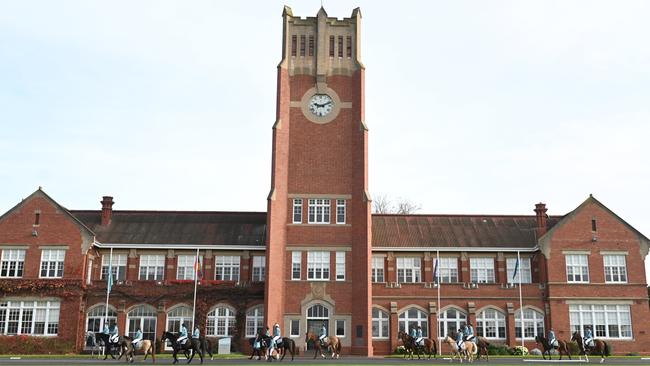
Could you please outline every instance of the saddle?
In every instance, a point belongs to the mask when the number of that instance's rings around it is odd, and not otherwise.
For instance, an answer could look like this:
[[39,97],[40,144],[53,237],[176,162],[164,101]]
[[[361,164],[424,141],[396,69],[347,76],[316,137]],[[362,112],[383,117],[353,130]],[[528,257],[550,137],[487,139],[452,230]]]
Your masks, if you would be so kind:
[[326,337],[321,340],[320,341],[321,345],[325,345],[325,344],[329,343],[329,337]]
[[282,338],[280,338],[276,341],[275,346],[277,347],[281,347],[283,346],[283,342]]
[[557,339],[552,340],[554,341],[549,342],[549,346],[552,348],[559,348],[559,344]]

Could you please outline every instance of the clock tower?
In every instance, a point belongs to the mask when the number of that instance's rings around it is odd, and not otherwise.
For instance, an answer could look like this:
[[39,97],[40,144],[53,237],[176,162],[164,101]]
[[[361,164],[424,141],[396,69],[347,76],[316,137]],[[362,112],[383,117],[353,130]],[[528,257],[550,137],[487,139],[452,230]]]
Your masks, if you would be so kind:
[[354,9],[350,18],[330,18],[322,7],[316,17],[295,17],[289,7],[285,7],[283,14],[282,60],[278,66],[277,81],[277,110],[273,133],[271,190],[268,197],[267,234],[267,276],[265,296],[265,317],[267,325],[280,324],[283,336],[294,336],[299,346],[304,344],[306,332],[319,333],[322,325],[326,326],[328,335],[339,337],[344,353],[372,355],[371,332],[371,293],[370,272],[371,250],[371,203],[368,191],[367,130],[364,120],[364,67],[360,60],[360,9]]

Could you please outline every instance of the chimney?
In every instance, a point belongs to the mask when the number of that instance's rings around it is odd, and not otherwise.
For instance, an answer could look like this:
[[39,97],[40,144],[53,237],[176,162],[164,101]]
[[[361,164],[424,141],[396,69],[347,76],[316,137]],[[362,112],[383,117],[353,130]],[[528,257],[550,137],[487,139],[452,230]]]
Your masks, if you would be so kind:
[[534,212],[536,213],[537,233],[538,238],[544,235],[547,231],[547,222],[548,216],[546,215],[547,209],[545,204],[540,202],[540,203],[536,204]]
[[112,207],[114,203],[113,198],[114,197],[108,196],[103,196],[101,202],[102,206],[101,221],[101,225],[104,226],[109,225],[111,221],[112,217]]

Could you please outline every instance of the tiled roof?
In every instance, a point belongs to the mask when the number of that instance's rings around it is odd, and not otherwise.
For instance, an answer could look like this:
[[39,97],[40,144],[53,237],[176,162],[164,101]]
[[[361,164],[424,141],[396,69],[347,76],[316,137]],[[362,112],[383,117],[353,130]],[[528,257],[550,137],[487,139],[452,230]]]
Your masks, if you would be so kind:
[[101,226],[101,211],[71,211],[71,213],[94,231],[100,243],[125,244],[153,244],[236,245],[265,245],[266,212],[217,212],[153,211],[113,211],[111,223],[105,227]]
[[[372,214],[372,248],[391,247],[407,248],[412,247],[480,247],[493,248],[506,247],[511,248],[515,247],[532,248],[537,244],[536,235],[536,216],[459,215],[412,215]],[[554,216],[547,219],[550,228],[562,217]]]

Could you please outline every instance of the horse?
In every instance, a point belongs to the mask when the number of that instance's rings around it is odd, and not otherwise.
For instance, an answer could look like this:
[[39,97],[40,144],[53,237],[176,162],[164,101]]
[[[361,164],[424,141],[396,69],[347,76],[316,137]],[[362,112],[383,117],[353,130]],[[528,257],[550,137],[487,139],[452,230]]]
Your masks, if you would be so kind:
[[413,351],[415,351],[420,360],[420,353],[424,354],[428,354],[428,359],[430,359],[432,355],[435,359],[437,351],[437,347],[436,343],[432,340],[428,338],[423,338],[423,344],[421,345],[415,344],[415,339],[405,332],[400,330],[398,333],[398,339],[402,340],[404,346],[408,353],[404,356],[405,359],[408,354],[412,360],[413,358]]
[[332,353],[331,356],[332,359],[336,358],[337,360],[340,356],[341,348],[341,343],[338,337],[334,336],[330,336],[326,337],[324,341],[324,345],[322,346],[318,335],[308,332],[307,331],[305,338],[305,342],[307,343],[310,341],[312,341],[315,347],[314,360],[319,353],[323,358],[327,358],[326,357],[322,349],[330,349]]
[[[199,338],[201,345],[202,350],[203,349],[204,353],[204,357],[205,357],[205,353],[206,351],[209,355],[211,360],[213,360],[212,345],[209,339],[205,338],[206,337],[203,337]],[[186,359],[189,359],[191,350],[187,349],[189,350],[184,350],[184,355]]]
[[251,355],[249,358],[250,361],[256,354],[259,361],[261,358],[263,354],[266,358],[265,351],[266,346],[263,339],[260,335],[261,334],[257,334],[254,338],[249,338],[249,343],[251,347],[252,350]]
[[178,363],[177,355],[179,351],[192,351],[187,363],[191,363],[195,354],[198,354],[200,358],[200,363],[203,364],[204,353],[201,340],[194,338],[188,338],[184,344],[179,344],[177,340],[178,336],[170,332],[164,331],[161,340],[162,345],[166,340],[170,341],[173,351],[174,364]]
[[121,350],[119,346],[119,342],[117,343],[110,342],[110,338],[111,336],[101,332],[94,333],[96,341],[99,347],[104,347],[104,360],[106,360],[109,355],[114,359],[115,359],[116,354],[119,354]]
[[546,359],[545,356],[547,353],[549,356],[549,360],[552,359],[551,354],[552,349],[558,349],[559,356],[561,361],[563,353],[567,355],[571,360],[571,355],[568,349],[567,342],[562,340],[556,339],[559,347],[555,347],[550,344],[547,338],[542,335],[537,335],[535,338],[536,344],[541,344],[543,348],[543,352],[542,353],[543,359]]
[[[124,355],[127,361],[133,364],[136,350],[133,344],[132,345],[133,338],[125,335],[120,337],[119,343],[121,348],[121,352],[118,358],[119,361]],[[144,357],[145,361],[147,357],[150,353],[152,358],[152,363],[155,363],[155,350],[152,341],[147,339],[143,339],[140,343],[138,350],[142,350]]]
[[583,339],[579,331],[573,333],[571,340],[576,342],[580,350],[579,355],[584,355],[588,363],[589,362],[588,355],[589,353],[594,354],[600,354],[601,358],[600,363],[604,363],[605,357],[610,355],[609,347],[606,342],[598,339],[593,338],[594,345],[593,349],[591,348],[585,349],[583,342]]
[[[270,355],[266,353],[272,341],[272,338],[264,335],[258,335],[254,338],[249,339],[253,352],[249,359],[252,359],[257,352],[258,360],[264,355],[265,359],[271,361]],[[286,337],[282,337],[280,344],[273,348],[277,353],[276,359],[279,359],[281,362],[285,357],[288,351],[291,355],[291,359],[293,362],[296,352],[296,345],[294,340],[290,338]],[[259,342],[259,349],[256,350],[254,346],[255,342]]]
[[488,362],[489,360],[489,350],[488,350],[490,343],[483,337],[476,337],[476,343],[475,343],[478,349],[477,356],[477,360],[481,360],[481,356],[485,357]]
[[478,347],[474,342],[470,341],[463,341],[465,348],[464,350],[460,350],[455,340],[448,334],[443,341],[448,344],[452,350],[451,357],[452,362],[457,355],[461,363],[464,356],[469,362],[473,362],[475,356],[478,352]]

